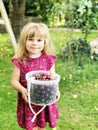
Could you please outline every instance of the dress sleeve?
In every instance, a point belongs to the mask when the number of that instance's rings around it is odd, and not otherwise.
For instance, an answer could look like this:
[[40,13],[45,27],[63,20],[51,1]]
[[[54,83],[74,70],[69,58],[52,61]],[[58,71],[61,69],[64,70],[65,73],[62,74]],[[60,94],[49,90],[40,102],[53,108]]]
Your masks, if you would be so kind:
[[11,60],[12,64],[13,64],[19,68],[21,67],[21,65],[18,59],[13,59]]

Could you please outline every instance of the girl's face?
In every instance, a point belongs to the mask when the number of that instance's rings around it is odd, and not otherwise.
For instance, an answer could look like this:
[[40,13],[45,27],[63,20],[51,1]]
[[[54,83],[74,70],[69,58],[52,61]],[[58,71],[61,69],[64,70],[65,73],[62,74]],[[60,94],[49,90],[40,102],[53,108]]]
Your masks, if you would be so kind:
[[31,38],[27,38],[26,43],[26,49],[28,53],[29,57],[34,58],[39,57],[40,56],[42,51],[44,48],[44,39],[39,37],[33,37]]

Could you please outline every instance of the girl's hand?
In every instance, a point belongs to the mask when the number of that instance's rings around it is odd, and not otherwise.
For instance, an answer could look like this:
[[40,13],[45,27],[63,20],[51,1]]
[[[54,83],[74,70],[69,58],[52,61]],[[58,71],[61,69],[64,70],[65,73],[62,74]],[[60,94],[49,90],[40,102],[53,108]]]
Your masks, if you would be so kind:
[[26,88],[22,87],[21,91],[22,95],[22,97],[25,101],[27,104],[28,101],[27,96],[28,98],[28,93]]

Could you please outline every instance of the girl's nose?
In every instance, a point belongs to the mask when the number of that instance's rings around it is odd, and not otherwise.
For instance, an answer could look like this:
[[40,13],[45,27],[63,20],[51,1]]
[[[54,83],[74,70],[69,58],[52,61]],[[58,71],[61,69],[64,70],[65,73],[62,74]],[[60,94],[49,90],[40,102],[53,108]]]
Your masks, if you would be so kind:
[[37,40],[33,40],[33,44],[37,44]]

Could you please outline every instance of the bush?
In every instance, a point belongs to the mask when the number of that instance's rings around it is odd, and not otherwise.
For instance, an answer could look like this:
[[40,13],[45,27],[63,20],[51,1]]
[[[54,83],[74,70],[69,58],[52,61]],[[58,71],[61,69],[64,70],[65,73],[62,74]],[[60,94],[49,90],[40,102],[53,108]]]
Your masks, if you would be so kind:
[[98,61],[98,54],[96,54],[95,52],[91,55],[91,59],[94,61]]
[[64,59],[73,60],[79,65],[83,64],[81,63],[84,62],[86,58],[87,61],[88,57],[90,58],[90,49],[91,51],[90,46],[87,40],[83,38],[79,38],[77,39],[73,39],[66,43],[66,45],[62,54],[63,59],[66,60]]

